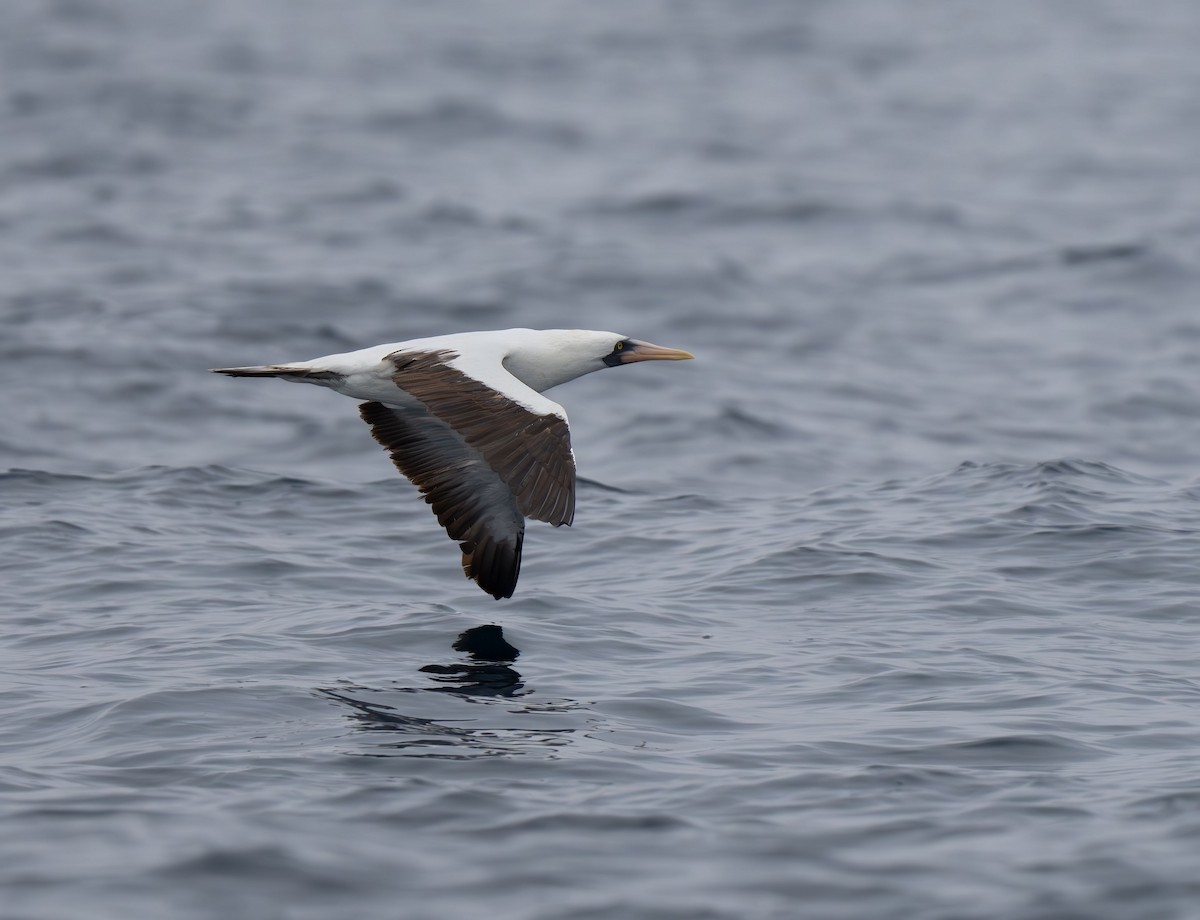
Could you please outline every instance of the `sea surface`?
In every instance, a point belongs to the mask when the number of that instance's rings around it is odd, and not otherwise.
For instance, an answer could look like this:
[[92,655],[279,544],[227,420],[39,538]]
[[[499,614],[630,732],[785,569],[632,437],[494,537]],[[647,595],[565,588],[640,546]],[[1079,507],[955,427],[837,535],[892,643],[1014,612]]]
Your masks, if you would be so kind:
[[[475,917],[491,920],[963,920],[1184,920],[1200,916],[1200,9],[1194,0],[678,2],[646,0],[405,3],[388,0],[8,0],[0,5],[0,910],[2,920],[314,920]],[[497,603],[462,577],[456,549],[342,396],[311,387],[211,376],[209,367],[293,360],[431,334],[513,326],[600,328],[695,352],[697,361],[610,369],[552,391],[569,412],[582,480],[573,528],[530,524],[517,596]]]

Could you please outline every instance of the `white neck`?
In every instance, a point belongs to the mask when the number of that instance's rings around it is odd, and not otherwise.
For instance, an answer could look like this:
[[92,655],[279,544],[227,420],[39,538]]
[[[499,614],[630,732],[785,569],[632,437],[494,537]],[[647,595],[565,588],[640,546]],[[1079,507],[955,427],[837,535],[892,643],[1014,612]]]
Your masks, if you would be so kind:
[[540,392],[602,368],[603,346],[608,340],[617,338],[613,334],[580,330],[509,330],[514,334],[511,346],[503,359],[504,366],[511,374],[536,391]]

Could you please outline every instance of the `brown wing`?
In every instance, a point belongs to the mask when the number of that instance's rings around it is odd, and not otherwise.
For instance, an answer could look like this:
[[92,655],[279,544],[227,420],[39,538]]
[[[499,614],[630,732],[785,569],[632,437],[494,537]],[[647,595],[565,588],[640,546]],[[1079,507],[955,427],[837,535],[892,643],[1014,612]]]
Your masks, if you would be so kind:
[[495,598],[512,597],[518,579],[525,522],[507,485],[478,452],[450,427],[420,407],[400,407],[366,401],[359,410],[377,440],[388,450],[397,469],[418,487],[451,538],[460,543],[464,573]]
[[421,402],[435,416],[453,429],[471,447],[478,451],[511,492],[518,510],[525,516],[557,525],[572,523],[575,503],[575,467],[567,421],[562,415],[536,413],[446,363],[455,356],[452,351],[408,353],[404,352],[390,356],[398,371],[392,377],[398,386]]

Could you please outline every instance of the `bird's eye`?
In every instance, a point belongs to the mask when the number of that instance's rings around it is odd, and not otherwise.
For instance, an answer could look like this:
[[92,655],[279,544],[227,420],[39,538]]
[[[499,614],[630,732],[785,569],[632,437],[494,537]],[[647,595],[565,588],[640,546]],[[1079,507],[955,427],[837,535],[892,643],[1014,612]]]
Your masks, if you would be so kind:
[[624,346],[624,342],[622,341],[618,342],[615,346],[615,350],[618,351],[623,350]]

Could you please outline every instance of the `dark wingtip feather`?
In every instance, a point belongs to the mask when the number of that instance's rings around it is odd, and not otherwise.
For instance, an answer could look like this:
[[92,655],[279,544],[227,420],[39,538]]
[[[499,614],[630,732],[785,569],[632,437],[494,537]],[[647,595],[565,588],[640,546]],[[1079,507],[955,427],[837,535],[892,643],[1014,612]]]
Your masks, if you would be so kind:
[[390,452],[391,459],[399,471],[419,488],[447,533],[460,545],[464,575],[497,600],[513,596],[518,579],[523,535],[523,521],[515,539],[511,541],[490,534],[475,513],[462,483],[447,475],[445,465],[423,439],[420,430],[412,426],[398,410],[375,401],[360,403],[359,411],[377,441]]
[[520,564],[520,540],[511,555],[504,550],[508,549],[500,544],[489,543],[479,546],[466,543],[460,545],[463,550],[463,567],[465,576],[478,584],[480,588],[497,600],[513,597],[518,579]]

